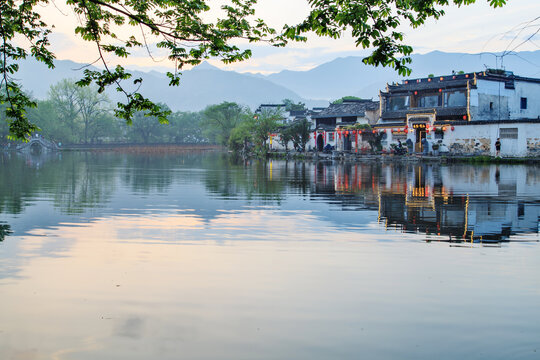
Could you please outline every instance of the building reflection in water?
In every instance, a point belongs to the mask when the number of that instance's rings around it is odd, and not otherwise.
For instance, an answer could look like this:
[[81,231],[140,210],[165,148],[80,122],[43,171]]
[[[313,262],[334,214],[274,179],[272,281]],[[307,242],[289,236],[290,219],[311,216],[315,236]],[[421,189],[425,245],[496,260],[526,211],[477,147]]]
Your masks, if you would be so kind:
[[399,231],[426,234],[426,241],[438,241],[484,243],[496,243],[519,240],[519,234],[538,233],[540,210],[539,168],[535,167],[503,165],[476,166],[466,165],[443,166],[438,164],[404,164],[390,163],[338,164],[320,162],[314,165],[313,192],[317,196],[330,195],[332,202],[340,202],[344,209],[377,209],[379,221],[389,229],[395,228]]

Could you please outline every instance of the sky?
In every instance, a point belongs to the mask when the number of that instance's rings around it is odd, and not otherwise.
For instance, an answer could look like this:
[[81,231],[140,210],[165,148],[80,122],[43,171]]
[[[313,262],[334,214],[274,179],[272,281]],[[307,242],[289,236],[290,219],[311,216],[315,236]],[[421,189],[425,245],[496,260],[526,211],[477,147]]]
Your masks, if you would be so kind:
[[[448,52],[462,52],[471,53],[504,51],[517,45],[540,27],[540,20],[535,21],[532,26],[519,33],[524,24],[540,16],[539,0],[509,0],[506,6],[495,9],[489,6],[487,0],[478,0],[475,4],[461,7],[451,6],[445,8],[446,15],[437,21],[431,20],[415,30],[403,24],[399,30],[405,34],[405,42],[413,47],[415,53],[426,53],[436,50]],[[308,70],[338,57],[351,56],[366,56],[370,51],[355,47],[353,38],[348,34],[337,40],[310,36],[307,43],[291,43],[285,48],[276,48],[262,43],[248,45],[253,52],[252,58],[246,61],[225,65],[217,59],[208,60],[211,64],[226,70],[234,70],[240,72],[271,73],[283,70]],[[51,38],[52,48],[58,59],[67,59],[84,63],[91,62],[98,58],[95,46],[78,38],[73,31],[78,21],[67,5],[56,2],[55,6],[49,5],[40,11],[47,23],[56,25]],[[259,0],[256,8],[257,16],[263,18],[271,26],[280,30],[284,24],[297,24],[310,12],[307,0]],[[142,70],[155,70],[162,71],[172,69],[173,65],[164,54],[155,48],[152,59],[145,49],[136,50],[128,60],[122,59],[123,65]],[[524,51],[534,51],[540,49],[540,35],[538,35],[515,50]],[[210,0],[210,5],[224,3],[226,0]]]

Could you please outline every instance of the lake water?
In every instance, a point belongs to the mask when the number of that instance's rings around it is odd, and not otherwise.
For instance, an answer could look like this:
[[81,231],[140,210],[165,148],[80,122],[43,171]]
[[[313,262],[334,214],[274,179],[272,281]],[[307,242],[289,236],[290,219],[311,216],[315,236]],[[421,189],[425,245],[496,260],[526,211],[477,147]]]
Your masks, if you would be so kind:
[[223,154],[133,155],[106,153],[66,153],[39,158],[0,153],[0,359],[468,359],[540,359],[540,168],[531,166],[490,166],[378,163],[237,162]]

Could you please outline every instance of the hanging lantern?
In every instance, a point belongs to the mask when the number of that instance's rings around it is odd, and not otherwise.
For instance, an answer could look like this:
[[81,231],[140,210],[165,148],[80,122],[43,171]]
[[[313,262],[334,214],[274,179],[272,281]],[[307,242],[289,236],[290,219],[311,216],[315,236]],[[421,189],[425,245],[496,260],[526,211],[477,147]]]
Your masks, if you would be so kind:
[[442,129],[442,131],[446,131],[447,127],[446,129],[446,126],[443,126]]
[[439,92],[442,93],[442,88],[439,88]]
[[417,95],[419,93],[416,91],[414,91],[414,95]]
[[408,132],[408,129],[406,128],[405,127],[404,131],[407,135]]
[[372,133],[375,134],[376,134],[376,130],[373,130]]
[[440,81],[443,81],[445,79],[442,77],[440,77]]
[[453,126],[451,126],[451,130],[454,131],[455,129],[455,127]]
[[467,115],[464,115],[463,118],[463,120],[467,120]]
[[362,130],[359,130],[359,134],[362,134]]

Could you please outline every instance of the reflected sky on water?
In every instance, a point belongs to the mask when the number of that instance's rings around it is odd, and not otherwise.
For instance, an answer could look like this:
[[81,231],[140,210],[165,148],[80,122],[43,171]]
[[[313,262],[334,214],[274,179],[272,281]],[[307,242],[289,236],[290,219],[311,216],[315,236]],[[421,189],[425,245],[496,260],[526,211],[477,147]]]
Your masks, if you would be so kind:
[[540,173],[535,166],[406,164],[368,162],[359,164],[239,161],[220,153],[173,155],[130,155],[103,153],[64,153],[36,158],[2,153],[0,162],[0,358],[13,359],[329,359],[458,359],[536,359],[540,350],[540,251],[538,230],[540,210]]

